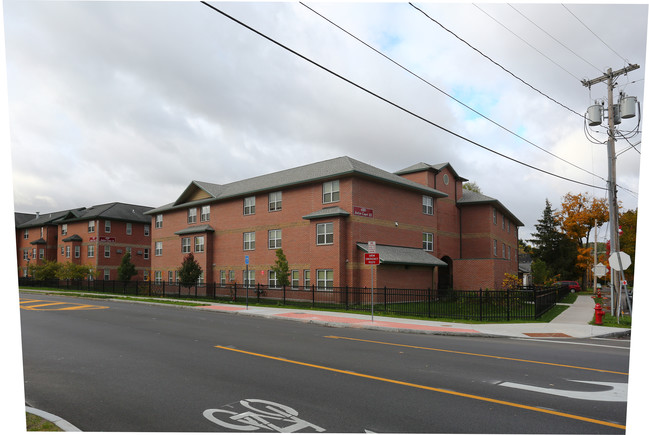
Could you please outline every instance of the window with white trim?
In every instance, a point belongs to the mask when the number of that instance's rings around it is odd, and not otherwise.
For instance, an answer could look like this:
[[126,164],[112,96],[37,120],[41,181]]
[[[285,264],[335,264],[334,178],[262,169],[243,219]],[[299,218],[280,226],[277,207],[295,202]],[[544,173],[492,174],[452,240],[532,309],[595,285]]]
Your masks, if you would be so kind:
[[174,274],[172,270],[168,271],[168,282],[169,284],[173,284]]
[[244,287],[253,287],[256,285],[255,278],[255,270],[247,270],[249,271],[244,270],[243,273],[243,281]]
[[159,242],[155,242],[155,256],[162,256],[163,248],[163,244],[160,240]]
[[282,247],[282,230],[269,230],[268,233],[268,248],[271,249],[277,249]]
[[245,232],[247,233],[243,233],[243,250],[246,251],[255,250],[255,232]]
[[203,236],[195,236],[194,239],[194,251],[198,253],[200,253],[204,252],[205,248],[205,237]]
[[95,252],[95,246],[93,245],[88,245],[87,248],[87,254],[88,258],[94,258]]
[[[66,252],[66,258],[70,258],[71,248],[70,246],[66,246],[65,248]],[[34,253],[35,255],[35,252]]]
[[150,225],[146,224],[144,226],[144,236],[149,236],[150,234]]
[[28,229],[24,229],[23,236],[24,239],[28,239],[29,237],[29,231]]
[[423,234],[423,249],[426,251],[433,251],[434,244],[433,233],[429,233],[425,232]]
[[161,284],[162,282],[162,272],[160,271],[155,271],[154,275],[154,279],[156,284]]
[[423,195],[422,198],[422,203],[423,213],[427,215],[433,215],[433,198],[429,196]]
[[111,221],[109,220],[105,220],[105,233],[110,233],[111,231]]
[[[44,259],[44,255],[45,251],[44,248],[40,248],[39,251],[39,259],[43,260]],[[75,249],[75,257],[78,258],[79,256],[80,255],[76,255],[76,250],[81,248],[77,246]]]
[[162,228],[163,226],[163,215],[161,214],[157,214],[155,217],[155,228]]
[[496,226],[497,222],[497,211],[495,207],[493,207],[493,222]]
[[323,197],[323,201],[322,199],[323,204],[329,203],[336,202],[340,200],[340,193],[339,180],[335,180],[333,181],[325,182],[322,187]]
[[256,200],[254,196],[250,197],[244,198],[244,203],[243,214],[246,215],[250,215],[255,214],[255,206]]
[[126,226],[126,234],[128,235],[132,235],[132,223],[128,223],[127,221]]
[[297,289],[299,286],[299,281],[300,283],[299,276],[299,270],[292,270],[291,273],[291,288],[293,289]]
[[[74,249],[75,247],[74,252],[75,250],[74,257],[76,258],[80,258],[80,253],[81,247],[79,246],[75,246]],[[40,258],[43,258],[41,254]]]
[[143,258],[145,259],[149,259],[149,255],[150,251],[149,248],[144,248],[143,253]]
[[90,220],[89,222],[88,220],[88,232],[90,233],[94,233],[95,231],[95,222],[94,220]]
[[228,272],[224,270],[220,270],[220,284],[221,286],[225,286],[226,284],[226,272]]
[[189,237],[185,237],[181,239],[181,251],[183,254],[192,252],[191,251],[191,240]]
[[333,244],[333,223],[320,223],[316,225],[317,239],[317,245],[328,245]]
[[318,290],[329,290],[333,289],[333,269],[318,269],[317,272],[317,286]]
[[282,193],[283,192],[279,191],[277,192],[273,192],[269,193],[268,200],[268,208],[269,212],[274,211],[278,211],[282,210]]
[[269,271],[268,272],[268,287],[271,288],[278,288],[278,282],[277,275],[276,271],[272,270],[271,270]]
[[304,285],[305,289],[307,289],[311,286],[310,271],[311,270],[306,269],[303,271],[304,281]]
[[188,209],[187,218],[187,223],[189,224],[198,222],[197,221],[197,209],[194,207]]
[[67,235],[68,230],[67,225],[68,224],[62,224],[61,227],[61,234],[63,235]]
[[108,281],[109,279],[110,281],[110,270],[108,269],[104,269],[104,280]]
[[210,205],[206,205],[201,207],[201,214],[200,218],[201,222],[205,222],[210,220]]
[[104,248],[104,257],[106,258],[110,258],[110,246],[108,245],[107,244]]

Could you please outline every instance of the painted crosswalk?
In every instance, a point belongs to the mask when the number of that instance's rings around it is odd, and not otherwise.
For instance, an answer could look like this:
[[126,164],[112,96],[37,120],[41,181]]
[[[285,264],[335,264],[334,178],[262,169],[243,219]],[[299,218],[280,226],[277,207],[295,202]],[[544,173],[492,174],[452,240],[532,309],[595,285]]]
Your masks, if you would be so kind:
[[48,300],[28,299],[20,298],[20,307],[25,310],[44,311],[62,311],[81,310],[85,310],[108,309],[109,307],[105,306],[64,302],[60,302]]

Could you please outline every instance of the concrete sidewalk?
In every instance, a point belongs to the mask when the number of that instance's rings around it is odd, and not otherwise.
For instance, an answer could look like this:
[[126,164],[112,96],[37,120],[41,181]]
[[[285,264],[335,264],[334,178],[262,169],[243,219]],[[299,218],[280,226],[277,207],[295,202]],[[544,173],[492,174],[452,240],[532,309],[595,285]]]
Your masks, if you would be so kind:
[[594,314],[594,302],[590,295],[581,295],[569,308],[549,323],[492,323],[478,324],[443,322],[430,320],[408,319],[374,316],[364,314],[332,312],[286,308],[276,308],[222,304],[214,303],[208,306],[198,307],[196,309],[288,320],[318,324],[332,327],[368,329],[446,335],[457,335],[491,337],[542,338],[578,338],[623,336],[630,333],[630,329],[588,325]]

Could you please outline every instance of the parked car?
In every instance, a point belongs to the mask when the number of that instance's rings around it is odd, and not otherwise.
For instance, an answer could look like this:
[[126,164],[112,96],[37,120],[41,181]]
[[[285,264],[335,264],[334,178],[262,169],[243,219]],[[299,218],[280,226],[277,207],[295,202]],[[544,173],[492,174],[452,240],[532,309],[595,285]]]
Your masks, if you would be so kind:
[[571,292],[580,292],[581,288],[578,282],[574,281],[559,281],[555,283],[555,285],[562,288],[566,288]]

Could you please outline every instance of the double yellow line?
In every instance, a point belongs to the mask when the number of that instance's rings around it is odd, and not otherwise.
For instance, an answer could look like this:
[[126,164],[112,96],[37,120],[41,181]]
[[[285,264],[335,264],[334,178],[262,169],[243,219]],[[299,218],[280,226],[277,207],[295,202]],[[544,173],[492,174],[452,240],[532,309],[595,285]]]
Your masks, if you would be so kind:
[[110,307],[97,305],[81,304],[62,302],[58,302],[43,300],[32,300],[29,299],[25,300],[21,300],[20,303],[21,308],[25,310],[44,311],[57,311],[80,310],[107,309]]
[[[576,415],[532,406],[470,394],[464,393],[402,381],[370,375],[314,364],[268,355],[222,346],[215,346],[215,348],[287,363],[363,378],[414,388],[487,402],[537,412],[543,413],[615,428],[626,429],[626,426],[615,423]],[[440,350],[436,349],[367,340],[354,339],[342,337],[328,336],[327,338],[333,338],[360,341],[390,345],[432,350]],[[503,359],[543,364],[545,363],[535,361],[498,357],[494,356],[461,352],[441,350],[448,352]],[[548,363],[545,364],[556,365],[566,367],[579,368],[579,367]],[[588,370],[605,371],[603,370],[585,368]]]

